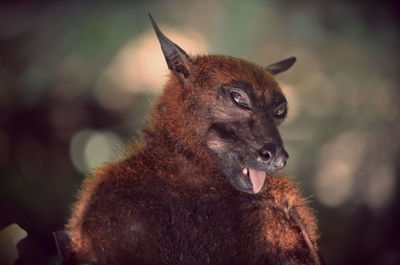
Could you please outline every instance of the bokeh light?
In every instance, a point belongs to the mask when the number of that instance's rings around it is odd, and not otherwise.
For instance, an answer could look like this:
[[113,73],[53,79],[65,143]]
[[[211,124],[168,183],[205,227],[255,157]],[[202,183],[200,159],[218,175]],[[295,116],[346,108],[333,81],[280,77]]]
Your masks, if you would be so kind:
[[123,142],[119,136],[112,132],[104,131],[83,130],[78,132],[72,137],[70,147],[70,153],[71,159],[76,169],[82,173],[87,174],[105,162],[111,162],[116,160],[120,157],[118,149],[123,149]]
[[395,191],[396,183],[396,179],[392,165],[388,164],[386,165],[382,165],[379,167],[373,168],[366,177],[367,185],[365,191],[365,200],[366,204],[374,210],[379,210],[387,206],[387,205],[393,197]]
[[356,170],[359,168],[364,156],[366,141],[366,137],[362,133],[355,131],[347,131],[338,136],[335,140],[327,144],[322,148],[318,163],[317,171],[315,177],[315,183],[314,185],[317,198],[320,202],[330,207],[337,207],[347,202],[350,198],[353,192],[355,182]]
[[18,257],[17,244],[20,240],[27,236],[27,233],[16,224],[11,224],[6,227],[0,230],[0,263],[6,265],[12,265]]

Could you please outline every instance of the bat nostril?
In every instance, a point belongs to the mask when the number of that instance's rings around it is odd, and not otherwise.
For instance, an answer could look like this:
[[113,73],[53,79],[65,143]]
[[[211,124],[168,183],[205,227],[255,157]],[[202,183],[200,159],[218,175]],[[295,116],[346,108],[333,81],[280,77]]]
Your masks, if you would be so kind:
[[268,162],[273,159],[274,156],[276,152],[276,148],[274,144],[268,143],[267,142],[259,151],[259,153],[261,160],[265,161],[263,162]]
[[260,152],[261,157],[262,155],[263,160],[268,161],[272,158],[272,156],[271,152],[267,151],[263,151],[265,152]]

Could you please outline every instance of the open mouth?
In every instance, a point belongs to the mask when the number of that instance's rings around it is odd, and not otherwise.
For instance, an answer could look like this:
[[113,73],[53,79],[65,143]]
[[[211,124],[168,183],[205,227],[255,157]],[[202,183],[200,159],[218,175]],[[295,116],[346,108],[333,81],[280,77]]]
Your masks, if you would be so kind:
[[250,180],[250,182],[252,185],[253,190],[252,188],[253,193],[257,193],[260,192],[263,187],[265,183],[266,177],[266,172],[264,171],[258,171],[251,168],[243,168],[241,171],[241,177],[246,178],[244,179]]

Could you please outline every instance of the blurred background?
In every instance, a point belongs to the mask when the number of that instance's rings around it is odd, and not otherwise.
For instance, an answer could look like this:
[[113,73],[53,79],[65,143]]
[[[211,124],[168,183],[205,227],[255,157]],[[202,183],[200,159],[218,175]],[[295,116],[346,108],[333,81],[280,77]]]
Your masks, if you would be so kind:
[[51,232],[62,229],[82,180],[89,171],[103,162],[118,159],[118,149],[137,136],[150,107],[162,90],[168,71],[157,40],[147,17],[147,12],[151,13],[167,36],[191,54],[210,53],[233,55],[264,65],[295,55],[299,60],[292,69],[278,77],[289,102],[289,117],[280,130],[290,156],[285,172],[299,181],[304,196],[309,198],[318,218],[321,233],[320,250],[327,264],[400,264],[400,191],[400,162],[399,24],[400,13],[395,1],[242,1],[236,0],[214,1],[138,1],[114,2],[105,1],[40,1],[36,2],[12,1],[0,3],[0,264],[12,264],[19,252],[18,264],[59,264]]

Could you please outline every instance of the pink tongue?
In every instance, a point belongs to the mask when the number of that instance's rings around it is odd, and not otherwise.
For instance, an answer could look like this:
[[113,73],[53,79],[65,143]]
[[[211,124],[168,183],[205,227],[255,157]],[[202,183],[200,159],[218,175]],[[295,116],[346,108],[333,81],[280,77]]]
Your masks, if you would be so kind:
[[254,193],[258,193],[260,191],[264,184],[266,176],[266,172],[264,171],[257,171],[253,169],[249,168],[249,173],[251,182],[253,187],[253,191]]

